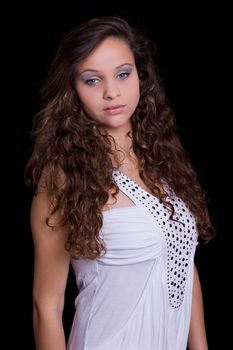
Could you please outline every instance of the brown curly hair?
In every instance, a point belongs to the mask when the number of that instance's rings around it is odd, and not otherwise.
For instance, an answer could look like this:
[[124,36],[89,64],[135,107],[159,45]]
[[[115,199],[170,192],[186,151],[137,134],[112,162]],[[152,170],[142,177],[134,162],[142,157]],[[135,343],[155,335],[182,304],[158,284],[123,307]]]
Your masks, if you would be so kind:
[[[102,17],[92,19],[76,27],[67,35],[63,38],[50,68],[47,79],[41,91],[42,108],[35,118],[32,133],[34,137],[34,149],[25,170],[26,182],[37,191],[39,181],[43,173],[45,174],[46,190],[50,196],[52,209],[47,221],[48,225],[53,226],[51,219],[55,212],[59,212],[61,219],[60,225],[66,225],[69,229],[69,235],[66,244],[66,248],[75,257],[96,258],[105,252],[105,245],[99,234],[103,223],[102,209],[107,201],[110,189],[118,190],[111,175],[114,169],[112,158],[117,159],[114,150],[112,137],[105,131],[99,129],[95,121],[88,117],[82,107],[74,87],[77,67],[103,40],[110,36],[115,36],[125,41],[133,52],[140,81],[140,98],[139,103],[132,117],[132,131],[130,135],[134,152],[138,159],[139,173],[141,178],[155,196],[159,197],[162,202],[171,209],[171,219],[174,213],[174,207],[156,185],[164,179],[177,195],[184,200],[195,217],[200,238],[210,239],[213,231],[203,193],[193,169],[179,139],[174,114],[167,101],[165,95],[154,60],[154,47],[152,42],[142,33],[122,19],[114,17]],[[64,184],[60,180],[60,174],[64,174]]]

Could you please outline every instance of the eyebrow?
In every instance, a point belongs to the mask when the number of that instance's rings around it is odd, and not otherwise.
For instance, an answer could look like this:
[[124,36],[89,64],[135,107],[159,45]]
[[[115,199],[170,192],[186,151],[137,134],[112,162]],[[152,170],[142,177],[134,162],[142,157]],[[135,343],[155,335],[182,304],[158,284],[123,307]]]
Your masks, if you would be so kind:
[[[88,69],[88,68],[84,70],[80,72],[79,71],[79,75],[81,75],[86,72],[99,73],[100,73],[102,72],[94,69]],[[120,65],[116,67],[115,66],[115,70],[117,70],[125,66],[131,66],[132,68],[133,64],[131,63],[125,63]]]

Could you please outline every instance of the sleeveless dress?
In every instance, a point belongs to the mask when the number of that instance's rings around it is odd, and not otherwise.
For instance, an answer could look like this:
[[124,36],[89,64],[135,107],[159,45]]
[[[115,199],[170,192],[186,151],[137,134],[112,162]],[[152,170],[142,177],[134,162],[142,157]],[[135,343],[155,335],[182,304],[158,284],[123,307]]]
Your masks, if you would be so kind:
[[75,301],[76,310],[68,343],[67,350],[186,350],[187,342],[190,323],[194,264],[194,256],[198,237],[194,218],[183,201],[175,196],[165,183],[164,185],[169,201],[173,204],[175,211],[174,220],[169,219],[169,212],[158,199],[147,192],[122,172],[115,170],[113,174],[114,179],[120,190],[132,200],[132,206],[115,208],[103,212],[103,226],[101,232],[107,250],[105,255],[94,260],[80,258],[71,261],[75,274],[79,293]]

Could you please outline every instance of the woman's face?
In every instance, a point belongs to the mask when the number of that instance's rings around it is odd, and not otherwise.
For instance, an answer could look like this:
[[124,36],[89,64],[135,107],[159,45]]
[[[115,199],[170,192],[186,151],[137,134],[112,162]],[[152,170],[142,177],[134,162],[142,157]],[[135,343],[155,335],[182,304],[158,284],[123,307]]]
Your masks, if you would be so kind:
[[96,121],[109,132],[118,130],[129,131],[131,127],[130,119],[138,104],[140,95],[139,86],[139,79],[133,54],[126,42],[121,39],[113,37],[108,37],[78,66],[76,82],[76,90],[84,109],[89,116]]

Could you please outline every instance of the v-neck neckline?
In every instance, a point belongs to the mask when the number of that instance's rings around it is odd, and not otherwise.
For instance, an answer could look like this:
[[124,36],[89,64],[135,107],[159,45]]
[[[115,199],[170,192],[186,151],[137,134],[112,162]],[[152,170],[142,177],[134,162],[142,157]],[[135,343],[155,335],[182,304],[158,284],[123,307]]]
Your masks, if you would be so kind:
[[[149,195],[151,197],[159,199],[157,198],[159,197],[157,197],[151,193],[146,190],[134,180],[132,179],[127,175],[120,170],[116,169],[118,170],[114,170],[113,173],[117,173],[123,177],[127,179],[141,190],[147,195]],[[164,191],[164,188],[163,189]]]

